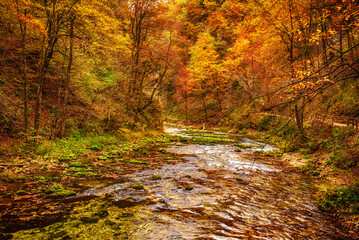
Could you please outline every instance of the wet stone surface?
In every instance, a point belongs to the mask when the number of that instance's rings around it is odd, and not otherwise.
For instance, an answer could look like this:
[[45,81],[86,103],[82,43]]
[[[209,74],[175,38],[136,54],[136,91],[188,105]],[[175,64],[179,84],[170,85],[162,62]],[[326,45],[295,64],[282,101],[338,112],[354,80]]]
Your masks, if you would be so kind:
[[[213,144],[209,145],[187,144],[169,147],[167,151],[178,154],[186,154],[185,161],[175,164],[165,165],[160,169],[132,173],[122,176],[127,180],[107,186],[95,187],[77,194],[73,199],[85,199],[77,202],[69,214],[62,220],[48,226],[13,233],[13,239],[215,239],[346,239],[345,235],[334,225],[329,217],[319,211],[312,196],[315,190],[312,186],[312,180],[283,166],[279,161],[270,157],[257,156],[254,151],[259,148],[269,151],[274,149],[269,146],[264,146],[250,140],[242,140],[248,144],[253,144],[253,148],[240,150],[232,144]],[[135,189],[131,186],[136,183],[141,183],[144,189]],[[172,134],[180,134],[176,129],[172,129]]]

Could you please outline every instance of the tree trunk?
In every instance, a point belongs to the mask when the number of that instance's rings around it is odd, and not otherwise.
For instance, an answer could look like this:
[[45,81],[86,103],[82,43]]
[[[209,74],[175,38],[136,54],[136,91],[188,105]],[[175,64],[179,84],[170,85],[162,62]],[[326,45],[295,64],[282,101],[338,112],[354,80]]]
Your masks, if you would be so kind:
[[304,114],[303,107],[299,107],[298,104],[298,99],[295,104],[295,113],[296,123],[299,131],[301,135],[304,135]]
[[186,125],[188,125],[188,97],[186,92],[185,94],[185,111]]
[[40,121],[41,113],[42,98],[42,94],[44,82],[45,75],[47,70],[47,67],[45,67],[45,62],[44,64],[45,58],[45,56],[41,63],[39,77],[36,96],[35,110],[34,127],[34,134],[37,135],[39,134]]
[[220,112],[222,112],[223,108],[222,110],[222,104],[220,98],[218,87],[216,90],[217,100],[219,107]]
[[[20,25],[21,36],[22,48],[22,58],[23,64],[22,68],[23,80],[24,93],[23,91],[24,103],[24,127],[26,139],[28,139],[29,122],[28,115],[28,92],[27,85],[28,87],[27,69],[27,65],[26,42],[27,26],[26,22],[22,23],[23,22],[19,21]],[[24,10],[24,16],[26,17],[27,14],[27,10]]]
[[203,104],[202,102],[203,106],[205,115],[205,120],[207,121],[208,120],[207,105],[205,100],[203,97]]
[[344,65],[343,52],[343,32],[342,27],[340,27],[339,34],[339,55],[340,53],[341,64]]
[[64,97],[62,105],[62,116],[60,129],[58,135],[62,138],[65,134],[65,125],[67,117],[67,107],[69,100],[69,87],[71,79],[71,71],[73,59],[73,55],[74,35],[74,28],[75,16],[71,16],[70,23],[70,33],[69,31],[70,39],[70,43],[69,56],[67,69],[66,74],[66,78],[64,84]]
[[[35,136],[39,135],[40,126],[41,112],[43,93],[43,88],[46,75],[48,71],[49,65],[52,58],[54,52],[54,48],[58,39],[58,34],[60,26],[60,22],[61,18],[56,14],[56,1],[52,1],[52,9],[48,11],[48,17],[47,21],[48,29],[47,43],[45,48],[45,41],[46,37],[43,38],[43,42],[42,46],[43,52],[41,59],[39,73],[37,90],[35,107],[34,130],[34,134]],[[45,1],[45,7],[48,7],[46,3]]]
[[[323,57],[323,63],[324,65],[327,64],[328,60],[327,55],[327,47],[326,40],[323,36],[322,41],[322,48],[323,54],[322,59]],[[326,32],[326,28],[324,20],[323,19],[321,26],[323,34],[324,33]]]

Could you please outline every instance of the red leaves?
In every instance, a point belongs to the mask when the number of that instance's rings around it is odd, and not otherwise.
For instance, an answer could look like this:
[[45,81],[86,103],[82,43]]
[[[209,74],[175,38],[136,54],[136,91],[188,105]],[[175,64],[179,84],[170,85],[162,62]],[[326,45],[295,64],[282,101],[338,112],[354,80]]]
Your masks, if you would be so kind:
[[334,84],[334,81],[330,80],[328,77],[324,77],[320,80],[314,81],[303,81],[296,84],[292,86],[291,91],[293,93],[297,95],[300,94],[306,93],[316,89],[319,88],[325,84],[329,83],[330,84]]
[[24,195],[15,197],[13,200],[16,201],[26,200],[38,198],[40,195],[41,194],[30,194],[28,195]]

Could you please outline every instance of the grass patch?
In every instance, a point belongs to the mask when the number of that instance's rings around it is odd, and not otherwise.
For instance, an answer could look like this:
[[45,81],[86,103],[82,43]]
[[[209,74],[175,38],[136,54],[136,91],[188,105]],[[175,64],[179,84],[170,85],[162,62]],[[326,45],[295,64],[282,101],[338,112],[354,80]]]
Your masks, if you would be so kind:
[[117,156],[122,157],[132,151],[138,151],[144,154],[147,152],[142,149],[145,149],[152,145],[171,143],[169,135],[165,134],[160,134],[148,137],[144,133],[138,134],[133,133],[133,140],[131,137],[125,138],[121,135],[109,134],[104,134],[100,135],[95,133],[83,134],[78,133],[70,136],[70,137],[57,140],[45,141],[33,148],[35,155],[40,155],[47,159],[58,159],[67,162],[76,159],[80,156],[85,156],[91,152],[103,152],[102,156],[98,157],[99,160],[108,160],[108,158],[113,158]]
[[303,169],[301,170],[307,170],[305,171],[315,169],[315,167],[312,163],[308,163],[308,164],[300,166],[299,168]]

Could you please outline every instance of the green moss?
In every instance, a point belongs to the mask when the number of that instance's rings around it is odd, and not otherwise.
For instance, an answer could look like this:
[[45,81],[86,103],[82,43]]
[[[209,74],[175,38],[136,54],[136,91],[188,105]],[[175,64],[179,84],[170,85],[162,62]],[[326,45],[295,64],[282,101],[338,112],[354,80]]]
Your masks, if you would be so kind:
[[150,178],[153,180],[160,180],[161,178],[161,176],[159,175],[154,175]]
[[204,130],[190,129],[189,130],[185,130],[184,133],[189,134],[193,134],[204,133],[208,133],[208,131]]
[[86,165],[80,162],[72,162],[67,165],[69,167],[85,167]]
[[137,182],[137,183],[134,184],[130,187],[137,190],[145,189],[144,188],[144,187],[142,183]]
[[73,175],[76,176],[97,176],[98,174],[90,172],[77,172]]
[[29,193],[23,190],[18,190],[17,193],[16,191],[14,195],[17,196],[23,196],[28,194]]
[[85,168],[73,168],[75,169],[71,169],[70,172],[91,172],[95,170],[93,169],[91,169],[87,168],[89,169]]
[[161,153],[166,154],[167,152],[167,150],[165,149],[158,149],[157,151]]
[[149,163],[142,161],[141,161],[134,159],[120,159],[117,161],[119,161],[132,164],[143,164],[147,165]]
[[194,137],[189,140],[192,142],[196,142],[196,143],[198,142],[202,143],[200,142],[207,143],[231,143],[236,142],[235,140],[224,138],[219,137],[213,138],[214,137],[209,138],[205,137]]
[[236,146],[244,149],[251,148],[251,146],[245,144],[239,143],[237,143],[232,146]]
[[46,185],[48,183],[46,181],[40,180],[38,182],[39,185]]
[[51,193],[52,196],[59,196],[64,197],[62,196],[67,196],[75,194],[75,192],[73,191],[68,190],[63,187],[64,186],[58,185],[53,185],[49,187],[46,191],[46,193]]
[[174,136],[173,136],[169,138],[173,141],[187,142],[198,143],[229,143],[236,142],[236,141],[231,139],[225,138],[221,136],[211,134],[208,134],[204,135],[197,135],[192,137]]
[[45,180],[46,179],[45,176],[34,176],[33,179],[36,180]]
[[219,136],[218,135],[210,134],[204,134],[203,137],[212,138],[218,138]]
[[[142,206],[137,206],[122,208],[120,208],[114,204],[107,202],[100,198],[96,198],[88,201],[85,201],[80,204],[76,204],[69,213],[66,218],[53,224],[44,227],[40,229],[38,228],[24,230],[13,233],[14,239],[129,239],[129,233],[136,233],[152,228],[151,224],[146,220],[151,218],[148,213],[141,210]],[[136,238],[137,234],[130,238]]]

